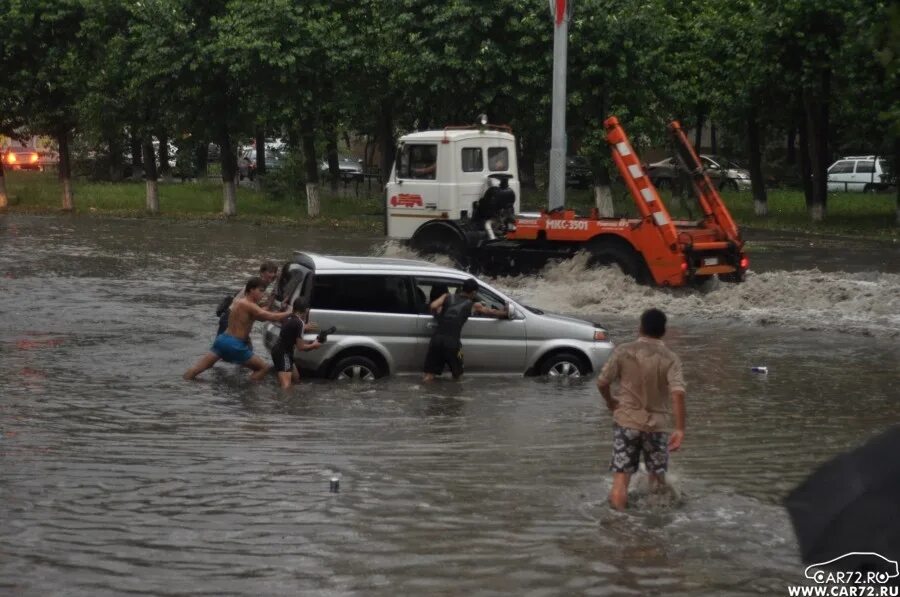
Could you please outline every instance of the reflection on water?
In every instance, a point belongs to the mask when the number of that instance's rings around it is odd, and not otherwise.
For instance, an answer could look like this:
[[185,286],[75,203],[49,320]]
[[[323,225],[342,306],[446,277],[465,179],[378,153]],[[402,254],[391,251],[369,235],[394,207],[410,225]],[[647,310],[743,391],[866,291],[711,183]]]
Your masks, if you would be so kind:
[[[683,451],[674,457],[671,477],[679,493],[676,504],[651,500],[636,483],[636,508],[622,515],[605,507],[611,422],[591,382],[558,385],[540,380],[481,378],[422,386],[416,378],[396,378],[356,387],[309,380],[285,394],[272,383],[253,385],[234,367],[219,365],[197,383],[183,383],[178,376],[210,344],[216,323],[213,311],[223,291],[236,287],[265,258],[278,258],[301,246],[331,252],[366,252],[375,239],[225,224],[165,224],[160,222],[9,217],[0,223],[0,592],[18,595],[151,593],[268,594],[779,594],[803,576],[781,497],[817,463],[900,420],[895,386],[900,352],[894,338],[848,334],[824,325],[817,332],[790,325],[760,326],[745,320],[674,317],[668,343],[683,356],[689,388],[688,434]],[[632,337],[633,313],[588,301],[572,309],[608,323],[617,342]],[[670,304],[668,295],[624,287],[634,300]],[[541,298],[541,281],[497,282]],[[549,308],[575,306],[580,288],[557,294]],[[341,474],[341,493],[329,493],[329,478]],[[768,365],[769,376],[751,374],[752,365]]]

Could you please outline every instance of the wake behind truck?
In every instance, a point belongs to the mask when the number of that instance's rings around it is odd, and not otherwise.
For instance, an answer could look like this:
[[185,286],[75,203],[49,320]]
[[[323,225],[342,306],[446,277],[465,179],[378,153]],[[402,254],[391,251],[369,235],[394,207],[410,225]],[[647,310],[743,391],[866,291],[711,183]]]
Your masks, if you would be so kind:
[[412,133],[401,138],[397,157],[386,187],[386,233],[389,238],[403,241],[422,254],[448,255],[457,265],[492,274],[511,274],[537,270],[551,260],[570,258],[582,251],[588,252],[592,266],[614,264],[641,283],[673,287],[700,283],[714,276],[729,282],[741,282],[749,265],[740,232],[677,121],[669,125],[678,161],[690,178],[702,215],[697,221],[674,221],[647,175],[617,118],[611,116],[604,123],[613,161],[636,206],[639,218],[601,217],[596,209],[583,216],[564,208],[520,214],[520,187],[514,137],[509,127],[482,125]]

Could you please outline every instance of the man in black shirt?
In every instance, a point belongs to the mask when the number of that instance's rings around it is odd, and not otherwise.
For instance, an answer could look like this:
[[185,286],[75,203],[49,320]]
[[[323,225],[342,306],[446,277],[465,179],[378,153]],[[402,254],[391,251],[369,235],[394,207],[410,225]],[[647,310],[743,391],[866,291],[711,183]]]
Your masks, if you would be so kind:
[[274,365],[281,387],[287,389],[291,387],[292,382],[299,382],[300,378],[298,369],[294,363],[294,350],[308,351],[316,349],[321,346],[319,341],[306,342],[303,338],[304,328],[308,318],[309,308],[308,300],[299,296],[293,303],[293,313],[282,322],[279,337],[272,349],[271,353]]
[[458,380],[463,375],[463,356],[460,337],[464,325],[472,313],[493,317],[508,317],[508,309],[492,309],[475,300],[479,286],[475,279],[470,278],[464,282],[460,291],[453,295],[446,292],[431,303],[430,308],[437,321],[437,327],[429,345],[425,360],[424,375],[423,381],[428,382],[433,381],[435,376],[441,374],[445,366],[449,366],[454,379]]

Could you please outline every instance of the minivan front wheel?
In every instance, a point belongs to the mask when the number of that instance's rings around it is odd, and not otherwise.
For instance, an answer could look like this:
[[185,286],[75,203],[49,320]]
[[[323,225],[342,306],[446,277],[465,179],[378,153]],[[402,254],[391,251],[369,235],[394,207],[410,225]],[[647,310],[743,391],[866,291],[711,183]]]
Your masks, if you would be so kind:
[[385,375],[382,368],[370,358],[360,355],[354,355],[342,358],[332,368],[330,377],[335,380],[342,381],[372,381]]
[[558,379],[576,379],[588,374],[590,370],[583,357],[573,352],[565,351],[556,353],[545,359],[541,364],[539,371],[542,376]]

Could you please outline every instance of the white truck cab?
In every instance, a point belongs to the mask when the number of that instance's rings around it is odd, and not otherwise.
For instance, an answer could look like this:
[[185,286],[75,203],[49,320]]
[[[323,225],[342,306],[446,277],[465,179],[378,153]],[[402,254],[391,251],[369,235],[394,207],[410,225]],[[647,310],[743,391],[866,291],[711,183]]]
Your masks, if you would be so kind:
[[401,137],[396,160],[386,187],[386,231],[389,239],[410,240],[424,224],[438,220],[457,222],[473,217],[476,205],[490,186],[498,186],[505,177],[515,194],[515,212],[519,210],[520,187],[514,137],[505,127],[482,127],[448,128],[443,130],[416,132]]

